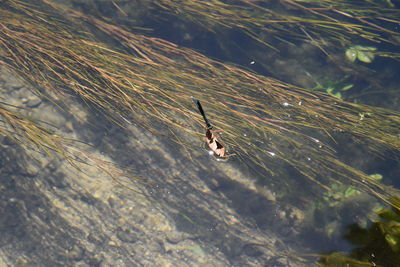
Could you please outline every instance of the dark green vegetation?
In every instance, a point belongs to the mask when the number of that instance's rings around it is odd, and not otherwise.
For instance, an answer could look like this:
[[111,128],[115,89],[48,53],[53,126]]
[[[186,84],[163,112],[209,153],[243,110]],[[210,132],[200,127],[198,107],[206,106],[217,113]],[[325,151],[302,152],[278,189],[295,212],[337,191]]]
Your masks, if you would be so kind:
[[[370,156],[398,155],[400,144],[399,132],[400,113],[392,110],[351,103],[317,91],[310,91],[225,63],[214,60],[190,49],[180,47],[168,41],[119,27],[101,16],[95,17],[46,1],[21,2],[9,0],[0,2],[0,62],[37,87],[39,95],[62,106],[62,95],[72,95],[87,103],[97,112],[105,114],[111,121],[124,127],[125,122],[136,124],[158,136],[162,136],[175,143],[178,150],[195,163],[198,147],[192,144],[204,136],[202,119],[193,106],[191,97],[201,100],[213,125],[222,130],[224,139],[230,150],[238,155],[236,159],[254,171],[260,183],[276,184],[279,196],[293,194],[294,179],[307,179],[309,187],[305,192],[297,192],[300,198],[310,193],[322,195],[321,191],[331,192],[335,183],[350,184],[359,191],[370,194],[400,210],[400,191],[373,178],[337,155],[336,150],[342,150],[348,140]],[[221,43],[227,28],[242,31],[268,50],[280,51],[280,43],[310,42],[330,58],[340,51],[344,58],[346,49],[353,46],[355,41],[383,42],[390,47],[398,47],[400,35],[390,27],[398,22],[399,13],[390,2],[366,1],[357,6],[345,1],[275,1],[273,9],[267,8],[267,2],[241,1],[157,1],[150,3],[142,0],[141,7],[149,11],[156,9],[158,14],[178,14],[181,19],[202,27],[206,31],[221,33]],[[73,161],[76,155],[71,151],[75,143],[54,134],[42,123],[31,120],[4,99],[0,105],[1,124],[0,133],[21,143],[35,147],[43,152],[55,151]],[[398,236],[391,234],[385,239],[388,247],[395,251],[398,247]],[[374,51],[374,55],[395,59],[400,56],[390,51]],[[108,1],[119,10],[126,1]],[[388,228],[384,222],[377,222],[383,230]],[[360,259],[365,257],[355,254]]]
[[349,226],[348,231],[345,237],[350,242],[357,246],[348,257],[342,253],[333,253],[322,258],[321,266],[348,266],[352,267],[367,266],[371,266],[371,263],[378,263],[378,266],[396,266],[400,261],[400,217],[398,211],[388,210],[382,210],[378,212],[379,219],[366,229],[356,225]]

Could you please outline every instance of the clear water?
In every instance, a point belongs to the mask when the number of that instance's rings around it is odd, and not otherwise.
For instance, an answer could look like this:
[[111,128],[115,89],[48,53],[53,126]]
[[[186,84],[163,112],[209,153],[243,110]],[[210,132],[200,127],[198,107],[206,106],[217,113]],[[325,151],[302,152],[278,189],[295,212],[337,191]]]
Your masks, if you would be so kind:
[[[85,121],[61,112],[58,116],[72,123],[73,137],[93,145],[87,152],[102,156],[130,170],[130,174],[142,181],[117,175],[106,179],[104,173],[89,169],[86,178],[76,178],[81,174],[62,161],[52,166],[51,160],[35,165],[38,170],[30,174],[30,156],[23,160],[19,155],[24,153],[8,146],[5,139],[2,144],[9,150],[2,152],[2,196],[5,218],[1,223],[4,250],[9,262],[16,262],[21,266],[52,266],[84,263],[93,266],[102,265],[127,266],[168,263],[181,266],[205,264],[211,266],[311,266],[323,258],[318,255],[339,252],[373,263],[379,261],[386,266],[396,266],[377,257],[386,246],[372,246],[370,241],[384,242],[375,229],[379,220],[374,210],[387,207],[372,196],[357,190],[357,186],[347,183],[336,184],[329,193],[306,178],[290,166],[277,158],[270,162],[281,169],[276,177],[248,161],[246,156],[233,157],[226,162],[219,162],[210,157],[204,147],[204,138],[200,137],[191,149],[190,157],[172,140],[170,133],[155,135],[134,123],[121,129],[93,109],[87,109],[78,101],[72,104],[84,110]],[[95,2],[83,1],[71,3],[67,1],[69,5],[91,15],[106,16],[119,25],[149,28],[153,31],[142,30],[144,34],[164,39],[183,46],[195,49],[217,60],[239,64],[244,68],[310,89],[318,83],[331,84],[340,77],[341,82],[354,84],[354,88],[343,93],[344,99],[397,110],[399,97],[396,91],[398,62],[385,58],[378,58],[367,67],[378,76],[372,79],[347,73],[327,59],[318,48],[298,41],[295,46],[275,42],[282,52],[278,53],[235,30],[227,30],[222,38],[180,18],[154,10],[148,16],[134,17],[142,15],[143,9],[125,2]],[[335,150],[336,156],[344,162],[369,174],[382,174],[384,183],[398,188],[398,152],[388,152],[388,156],[378,157],[362,146],[354,143],[347,137],[335,137],[338,143],[327,141]],[[121,16],[116,5],[126,9],[128,16]],[[13,251],[22,255],[18,260],[10,260]],[[304,157],[308,149],[292,151]],[[281,150],[291,150],[290,145],[280,144]],[[321,168],[320,176],[333,175]],[[376,45],[379,51],[394,47]],[[40,105],[37,112],[42,112],[47,103]],[[162,126],[154,123],[154,129],[163,130]],[[4,93],[4,97],[10,98],[19,96]],[[54,256],[44,256],[47,248]],[[5,81],[3,93],[9,90]],[[323,79],[324,74],[329,74],[331,78]]]

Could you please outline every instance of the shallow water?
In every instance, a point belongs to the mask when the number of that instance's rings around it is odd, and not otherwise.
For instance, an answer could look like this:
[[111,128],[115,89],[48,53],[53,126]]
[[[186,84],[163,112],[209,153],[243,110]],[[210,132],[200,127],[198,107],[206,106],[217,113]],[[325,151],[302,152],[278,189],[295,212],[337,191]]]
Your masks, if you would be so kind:
[[[342,180],[328,192],[306,178],[288,164],[272,155],[279,151],[288,151],[307,162],[310,149],[306,144],[302,150],[281,142],[274,147],[278,150],[264,157],[266,162],[279,169],[274,176],[250,161],[248,156],[239,154],[225,162],[217,162],[204,149],[204,138],[199,137],[187,153],[179,147],[163,126],[155,122],[151,126],[163,134],[159,135],[145,129],[135,122],[119,127],[94,109],[73,98],[66,98],[65,102],[69,109],[62,111],[49,101],[36,99],[28,85],[18,80],[8,69],[3,67],[0,82],[2,98],[16,105],[33,108],[33,117],[51,123],[58,132],[70,138],[80,140],[90,145],[79,148],[93,157],[89,165],[79,165],[79,171],[62,158],[52,159],[14,145],[8,139],[2,139],[1,162],[1,207],[5,219],[0,221],[2,232],[1,260],[7,265],[32,266],[144,266],[314,266],[322,253],[355,251],[366,247],[358,238],[359,231],[371,229],[378,219],[373,210],[385,206],[368,194],[360,191],[353,185]],[[321,140],[333,147],[337,157],[352,166],[369,174],[378,173],[384,177],[385,183],[397,186],[398,162],[375,156],[364,147],[353,143],[350,138],[339,134],[334,136],[336,144],[319,132],[313,132],[315,147]],[[261,73],[267,73],[289,82],[305,86],[314,82],[305,74],[292,77],[282,71],[288,66],[301,66],[303,57],[296,58],[293,54],[309,54],[308,62],[314,62],[314,68],[327,63],[320,55],[317,49],[304,44],[290,53],[291,57],[266,52],[265,58],[257,57],[256,63],[245,66]],[[180,21],[171,21],[170,32],[162,32],[166,29],[158,24],[146,25],[155,20],[151,18],[137,26],[153,27],[155,35],[191,47],[188,35],[196,37],[196,48],[208,55],[216,56],[218,50],[209,50],[210,44],[219,43]],[[227,47],[220,59],[240,63],[254,60],[251,54],[238,55]],[[115,6],[108,3],[96,3],[96,10],[114,18]],[[383,94],[382,106],[394,109],[399,96],[389,97]],[[280,69],[272,70],[257,64],[263,60],[274,61],[273,67],[281,65]],[[233,37],[238,44],[252,41],[237,33]],[[321,168],[318,175],[323,179],[333,174]],[[339,72],[335,66],[325,65],[325,72]],[[375,103],[374,95],[370,95],[372,99],[356,98],[367,103]],[[169,36],[176,29],[183,29],[178,35]],[[119,170],[128,170],[129,177],[123,176]],[[380,68],[383,62],[378,62],[370,68]],[[265,142],[278,143],[279,139],[273,140],[265,138]],[[258,55],[262,49],[258,46],[253,55]],[[92,166],[101,163],[103,170]],[[254,146],[271,146],[254,142]],[[85,5],[81,4],[82,11],[88,11]],[[375,261],[371,251],[370,263]],[[250,130],[245,135],[253,136]],[[252,42],[249,47],[257,47]],[[366,81],[356,81],[363,85]]]

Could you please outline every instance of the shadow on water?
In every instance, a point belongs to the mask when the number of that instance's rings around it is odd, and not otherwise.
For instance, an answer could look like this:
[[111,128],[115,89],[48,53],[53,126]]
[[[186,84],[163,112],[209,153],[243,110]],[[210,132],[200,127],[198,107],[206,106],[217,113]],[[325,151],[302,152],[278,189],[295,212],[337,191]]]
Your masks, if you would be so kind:
[[248,257],[256,259],[260,262],[266,262],[270,259],[277,260],[266,251],[272,247],[281,253],[318,253],[338,250],[349,251],[354,247],[342,238],[348,224],[354,224],[354,216],[368,210],[369,205],[363,206],[351,200],[363,201],[367,205],[371,199],[365,196],[358,199],[352,198],[329,207],[329,201],[318,200],[317,196],[320,189],[303,177],[298,171],[283,163],[281,165],[286,176],[271,177],[260,169],[249,168],[243,157],[234,157],[225,163],[217,162],[202,149],[201,139],[195,144],[192,159],[176,147],[170,139],[154,135],[142,128],[129,126],[125,129],[117,126],[101,115],[90,112],[89,124],[75,126],[81,137],[108,156],[120,165],[137,170],[134,174],[140,177],[147,177],[143,185],[148,196],[162,212],[173,219],[178,230],[188,234],[193,238],[201,241],[205,248],[218,248],[234,265],[239,262],[248,263]]
[[[88,121],[96,122],[91,129],[85,126],[79,128],[84,129],[80,134],[93,142],[95,146],[109,156],[119,164],[139,171],[135,175],[147,177],[144,185],[149,196],[159,208],[174,220],[178,230],[190,234],[194,238],[203,240],[205,247],[217,247],[233,261],[243,253],[243,248],[251,242],[248,234],[233,231],[226,222],[226,208],[242,209],[243,215],[250,215],[245,207],[240,208],[242,199],[251,197],[258,198],[255,194],[230,181],[223,173],[218,173],[214,161],[207,157],[203,164],[211,164],[212,166],[197,165],[177,150],[173,143],[161,138],[155,138],[151,133],[139,128],[140,136],[134,136],[132,131],[120,128],[108,123],[106,119],[95,118]],[[248,231],[254,225],[248,220],[246,228]],[[221,192],[228,194],[221,198]],[[221,189],[228,185],[229,189]],[[243,238],[247,235],[248,239]]]
[[[252,261],[263,262],[271,264],[288,261],[286,254],[291,252],[293,248],[299,245],[297,241],[292,240],[289,247],[281,240],[283,235],[289,238],[293,237],[292,229],[297,222],[296,214],[291,214],[293,209],[285,204],[281,206],[273,199],[272,192],[268,191],[270,199],[257,191],[254,179],[246,166],[241,168],[241,160],[234,158],[225,163],[217,162],[202,149],[201,140],[195,146],[192,160],[174,145],[169,139],[154,135],[142,128],[129,126],[125,129],[119,127],[100,115],[90,112],[89,124],[75,126],[81,137],[108,156],[119,165],[136,170],[134,175],[145,178],[143,185],[145,189],[145,193],[160,211],[173,220],[178,230],[187,234],[193,239],[201,241],[204,249],[212,252],[215,248],[226,255],[233,265],[238,264],[248,264]],[[292,216],[289,221],[284,216]]]

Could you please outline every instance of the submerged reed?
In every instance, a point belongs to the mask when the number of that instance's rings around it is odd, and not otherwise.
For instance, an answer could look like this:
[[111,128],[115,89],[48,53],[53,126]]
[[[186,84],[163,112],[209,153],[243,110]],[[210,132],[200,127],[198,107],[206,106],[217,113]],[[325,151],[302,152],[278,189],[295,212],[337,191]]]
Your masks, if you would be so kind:
[[[356,38],[375,43],[383,42],[398,45],[400,41],[400,35],[395,29],[399,21],[400,11],[389,1],[382,1],[374,0],[359,2],[345,0],[335,1],[327,0],[317,1],[297,0],[263,1],[236,0],[228,1],[203,1],[199,0],[181,1],[160,0],[152,2],[154,6],[160,7],[169,14],[178,14],[180,18],[191,23],[195,23],[208,31],[217,32],[222,35],[224,29],[238,29],[254,39],[274,49],[280,49],[273,45],[278,41],[291,42],[297,40],[306,41],[322,49],[325,53],[351,45]],[[381,52],[380,56],[393,57],[399,57],[399,53]]]

